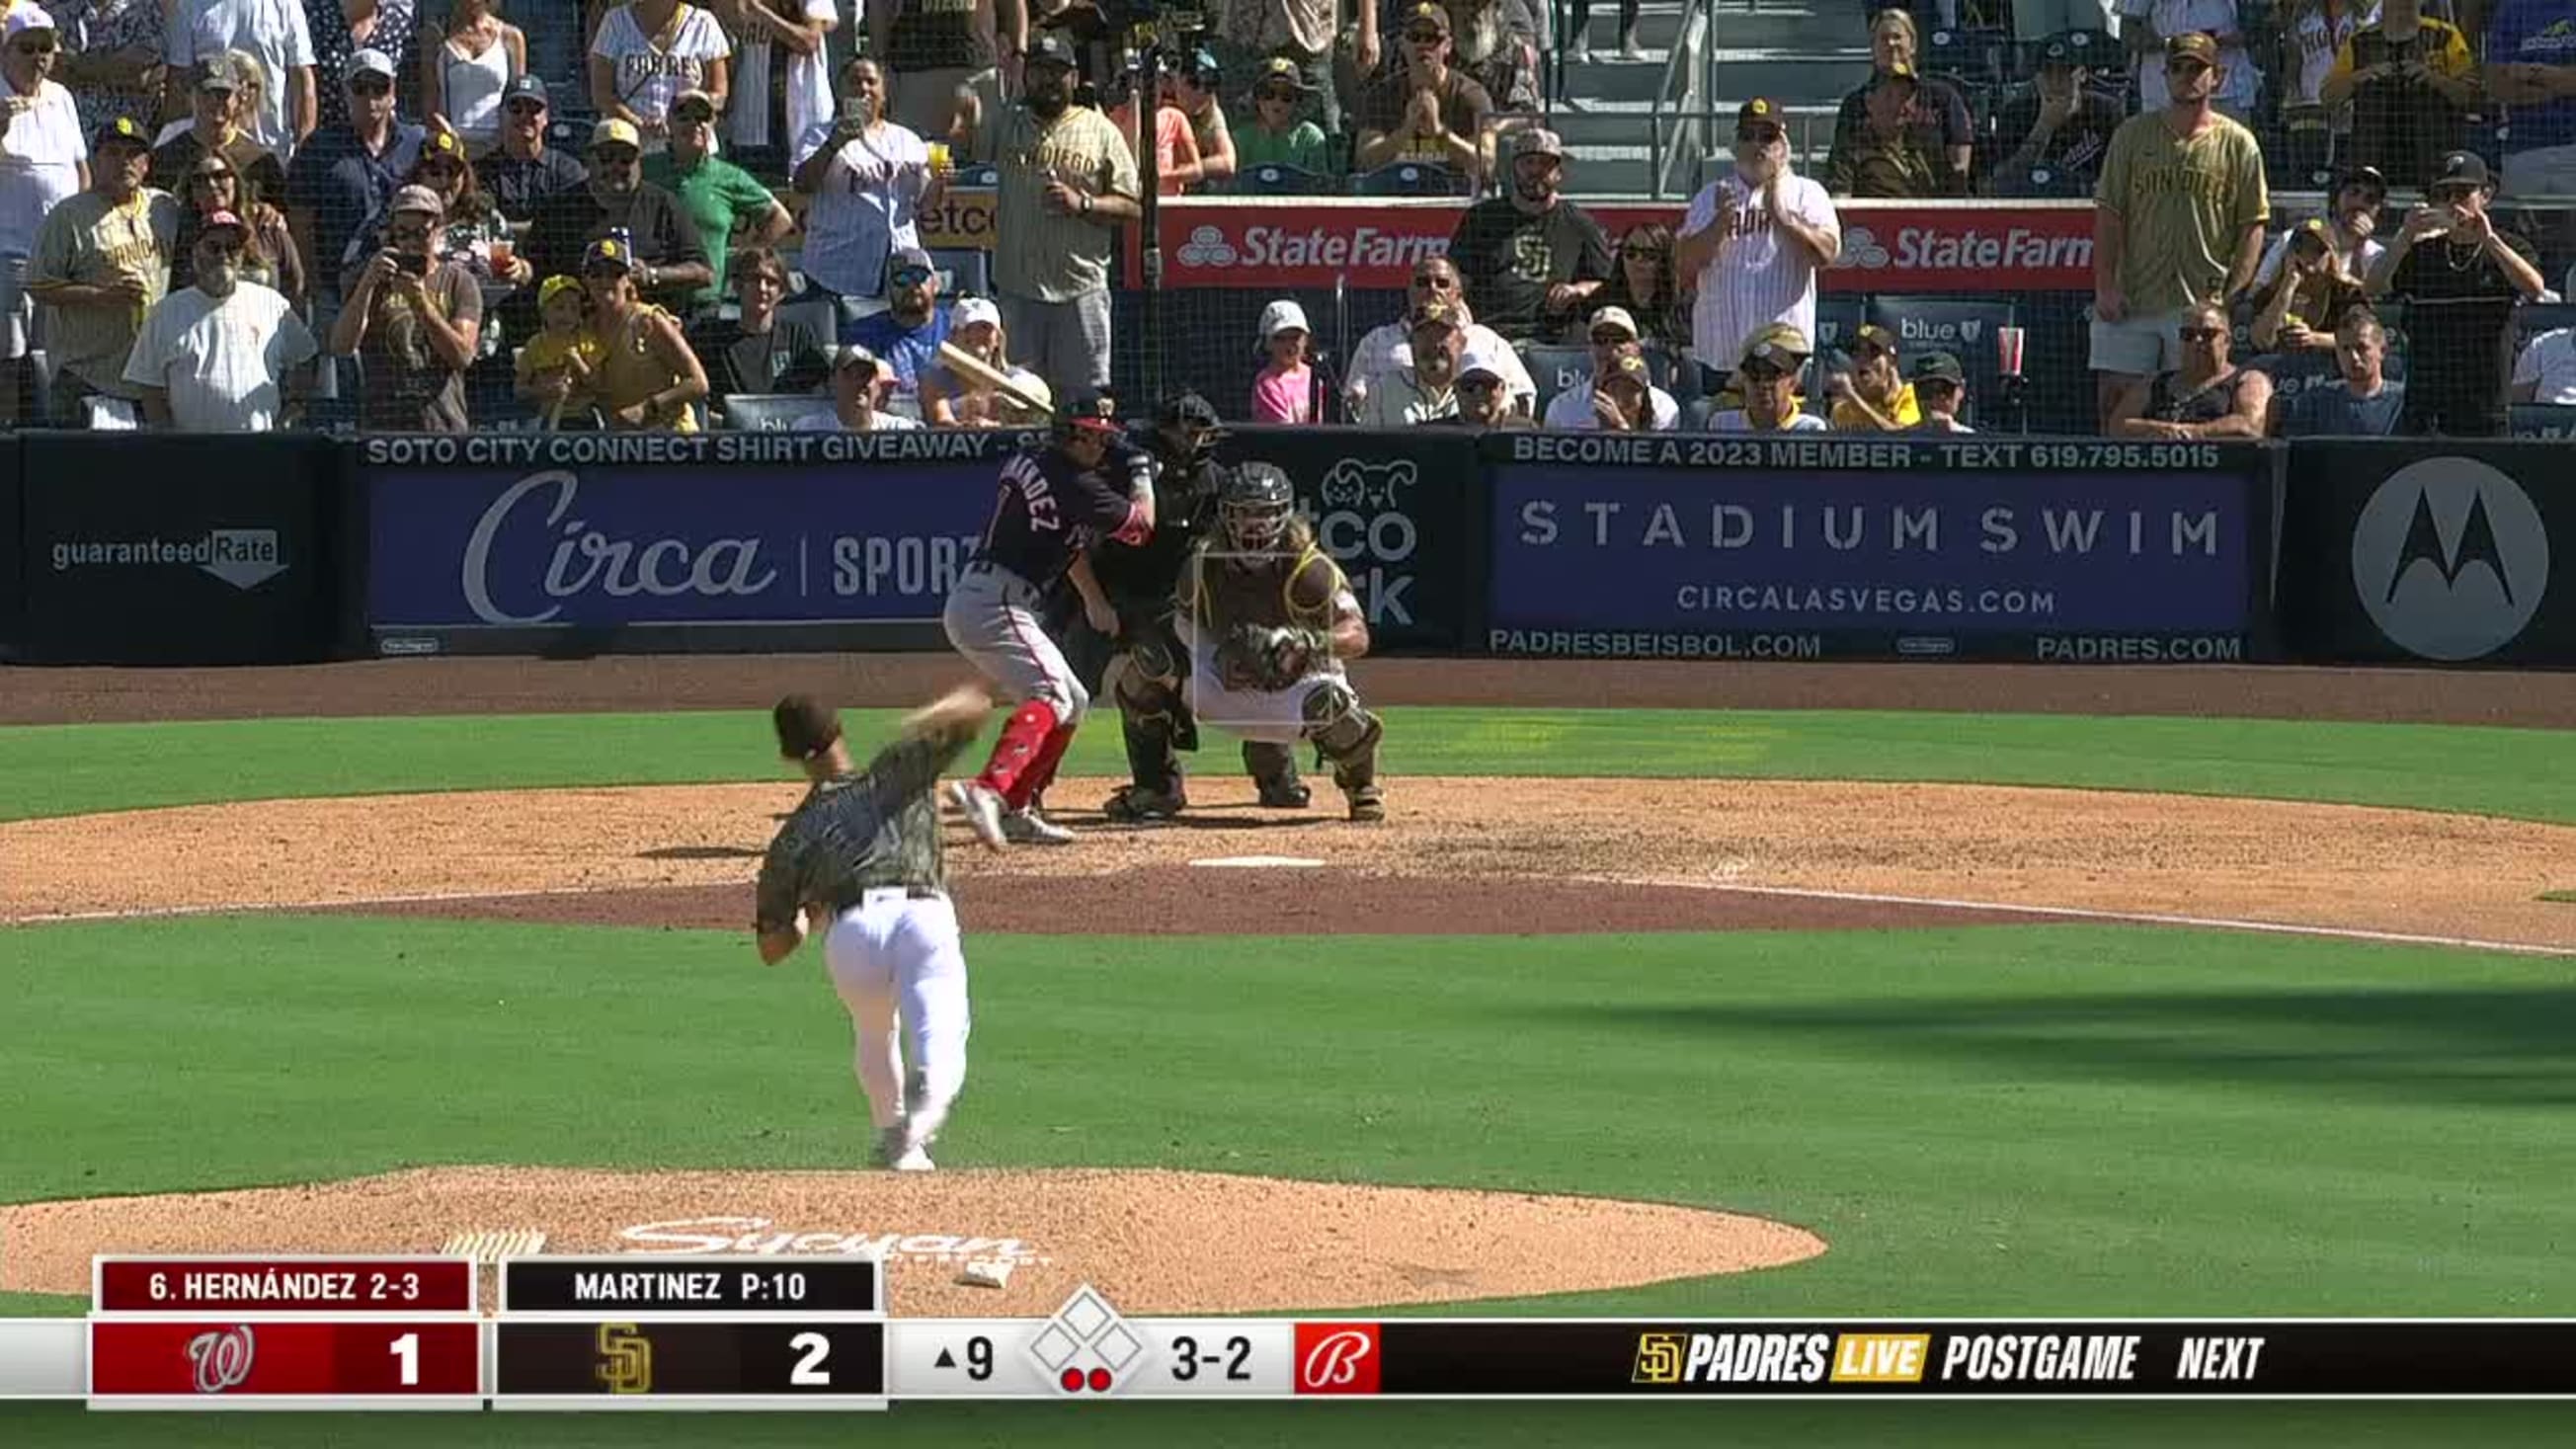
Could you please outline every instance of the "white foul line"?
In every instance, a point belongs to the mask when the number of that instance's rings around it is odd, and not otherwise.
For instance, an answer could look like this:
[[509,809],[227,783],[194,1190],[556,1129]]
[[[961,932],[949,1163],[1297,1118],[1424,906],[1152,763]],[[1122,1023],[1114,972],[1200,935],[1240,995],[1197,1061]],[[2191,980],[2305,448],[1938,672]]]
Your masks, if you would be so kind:
[[[2149,912],[1970,900],[1886,893],[1670,879],[1647,881],[1596,878],[1606,883],[1663,885],[1732,893],[1853,903],[1896,905],[1972,912],[2363,941],[2372,943],[2433,946],[2576,959],[2576,947],[2352,928]],[[59,913],[6,918],[0,926],[53,924],[192,916],[351,910],[364,907],[476,900],[512,900],[670,888],[662,883],[626,886],[453,891],[293,902],[247,903]]]
[[2439,946],[2558,957],[2576,957],[2576,948],[2435,935],[2162,913],[1978,901],[1881,893],[1700,881],[1698,887],[1714,891],[1859,903],[1903,905],[2001,914],[2045,916],[2084,920],[2356,940],[2376,943]]

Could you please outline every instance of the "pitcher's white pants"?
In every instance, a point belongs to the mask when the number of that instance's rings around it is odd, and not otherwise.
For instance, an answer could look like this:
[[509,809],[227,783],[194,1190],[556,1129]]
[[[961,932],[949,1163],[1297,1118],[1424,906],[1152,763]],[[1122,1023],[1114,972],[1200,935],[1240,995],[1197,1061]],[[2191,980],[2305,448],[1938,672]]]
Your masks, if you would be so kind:
[[[947,897],[911,898],[903,888],[874,889],[832,921],[823,943],[828,972],[852,1020],[856,1040],[855,1068],[879,1131],[908,1124],[913,1141],[925,1141],[939,1129],[963,1083],[970,1023],[966,969],[954,907]],[[911,1093],[907,1101],[904,1055],[907,1038],[911,1057]]]

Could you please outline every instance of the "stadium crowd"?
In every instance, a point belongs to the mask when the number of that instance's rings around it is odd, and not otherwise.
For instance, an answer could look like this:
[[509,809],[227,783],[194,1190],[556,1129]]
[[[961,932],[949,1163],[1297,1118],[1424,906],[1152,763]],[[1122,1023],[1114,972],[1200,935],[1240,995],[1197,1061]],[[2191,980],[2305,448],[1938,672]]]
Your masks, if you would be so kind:
[[[1144,156],[1161,192],[1401,188],[1470,193],[1446,253],[1415,266],[1398,315],[1374,320],[1337,369],[1297,299],[1271,300],[1240,345],[1260,360],[1238,414],[1249,421],[1641,430],[1963,430],[2009,401],[1970,396],[1976,368],[1873,327],[1820,339],[1816,280],[1841,249],[1841,199],[2088,195],[2098,202],[2089,352],[2102,431],[2139,437],[2503,431],[2511,403],[2576,404],[2576,332],[2515,333],[2520,304],[2555,300],[2540,257],[2574,240],[2517,200],[2576,195],[2576,0],[2151,1],[2016,7],[2012,25],[2054,24],[1973,65],[1928,62],[1923,16],[1895,7],[1868,18],[1870,77],[1839,104],[1817,174],[1803,171],[1784,108],[1756,98],[1733,113],[1732,167],[1690,201],[1678,225],[1638,224],[1616,238],[1573,196],[1576,162],[1543,117],[1547,5],[1525,0],[1226,0],[1163,51],[1154,96],[1134,95],[1121,32],[1095,0],[739,0],[510,5],[491,0],[6,0],[0,35],[0,423],[41,398],[47,426],[247,431],[319,422],[375,430],[747,427],[726,399],[808,396],[795,427],[1006,426],[1064,393],[1112,385],[1118,252],[1142,215]],[[923,226],[969,166],[992,192],[991,253],[967,280],[923,248]],[[2273,210],[2272,185],[2325,192],[2324,214],[2292,220]],[[1942,25],[1990,19],[1974,2],[1924,7]],[[1621,9],[1622,50],[1636,50],[1634,3]]]

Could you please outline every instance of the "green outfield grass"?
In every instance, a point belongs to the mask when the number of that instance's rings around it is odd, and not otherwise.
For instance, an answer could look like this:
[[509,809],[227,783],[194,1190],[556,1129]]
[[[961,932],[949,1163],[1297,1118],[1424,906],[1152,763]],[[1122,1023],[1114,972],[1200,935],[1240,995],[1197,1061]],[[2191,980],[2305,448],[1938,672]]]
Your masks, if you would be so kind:
[[[1732,712],[1415,708],[1389,711],[1388,766],[1390,773],[1831,778],[2059,785],[2391,805],[2576,822],[2576,733],[2499,728],[2266,721],[1869,712]],[[0,819],[228,799],[555,785],[651,784],[777,778],[767,717],[757,712],[254,721],[0,728]],[[1066,767],[1071,774],[1124,772],[1115,728],[1088,728],[1079,735]],[[852,736],[872,740],[891,728],[893,711],[852,711]]]
[[[2564,1127],[2576,1085],[2576,986],[2563,959],[2141,927],[2077,926],[1528,938],[1153,939],[974,937],[975,1058],[943,1164],[1137,1166],[1596,1194],[1730,1207],[1809,1225],[1833,1248],[1798,1267],[1625,1291],[1475,1305],[1474,1312],[1735,1316],[2564,1315],[2576,1307]],[[0,928],[0,1201],[293,1182],[437,1162],[768,1168],[857,1165],[867,1146],[843,1016],[810,955],[765,972],[740,933],[261,915]],[[1986,1405],[903,1406],[888,1419],[132,1417],[0,1405],[0,1444],[739,1445],[808,1444],[1573,1444],[2308,1445],[2565,1443],[2571,1405]],[[1986,781],[2340,800],[2576,822],[2576,736],[2538,731],[2171,719],[1413,709],[1394,712],[1389,768],[1398,774],[1703,775]],[[0,729],[0,819],[231,798],[433,789],[778,778],[757,712]],[[1067,768],[1117,769],[1115,730],[1090,729]],[[18,1296],[0,1312],[78,1312],[77,1299]],[[852,717],[864,741],[892,714]]]

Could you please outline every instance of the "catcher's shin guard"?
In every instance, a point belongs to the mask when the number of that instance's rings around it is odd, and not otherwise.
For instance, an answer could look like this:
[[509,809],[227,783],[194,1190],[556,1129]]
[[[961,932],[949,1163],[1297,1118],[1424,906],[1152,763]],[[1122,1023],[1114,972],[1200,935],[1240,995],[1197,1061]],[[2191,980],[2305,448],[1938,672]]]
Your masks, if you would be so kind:
[[1381,719],[1365,709],[1347,684],[1335,678],[1309,692],[1304,701],[1307,737],[1316,747],[1319,757],[1332,763],[1335,783],[1344,791],[1349,803],[1349,817],[1358,822],[1384,819],[1383,793],[1376,781],[1376,754],[1383,732]]
[[1260,804],[1272,808],[1301,809],[1311,801],[1311,791],[1299,777],[1295,751],[1286,745],[1246,740],[1241,745],[1244,767],[1257,786]]

